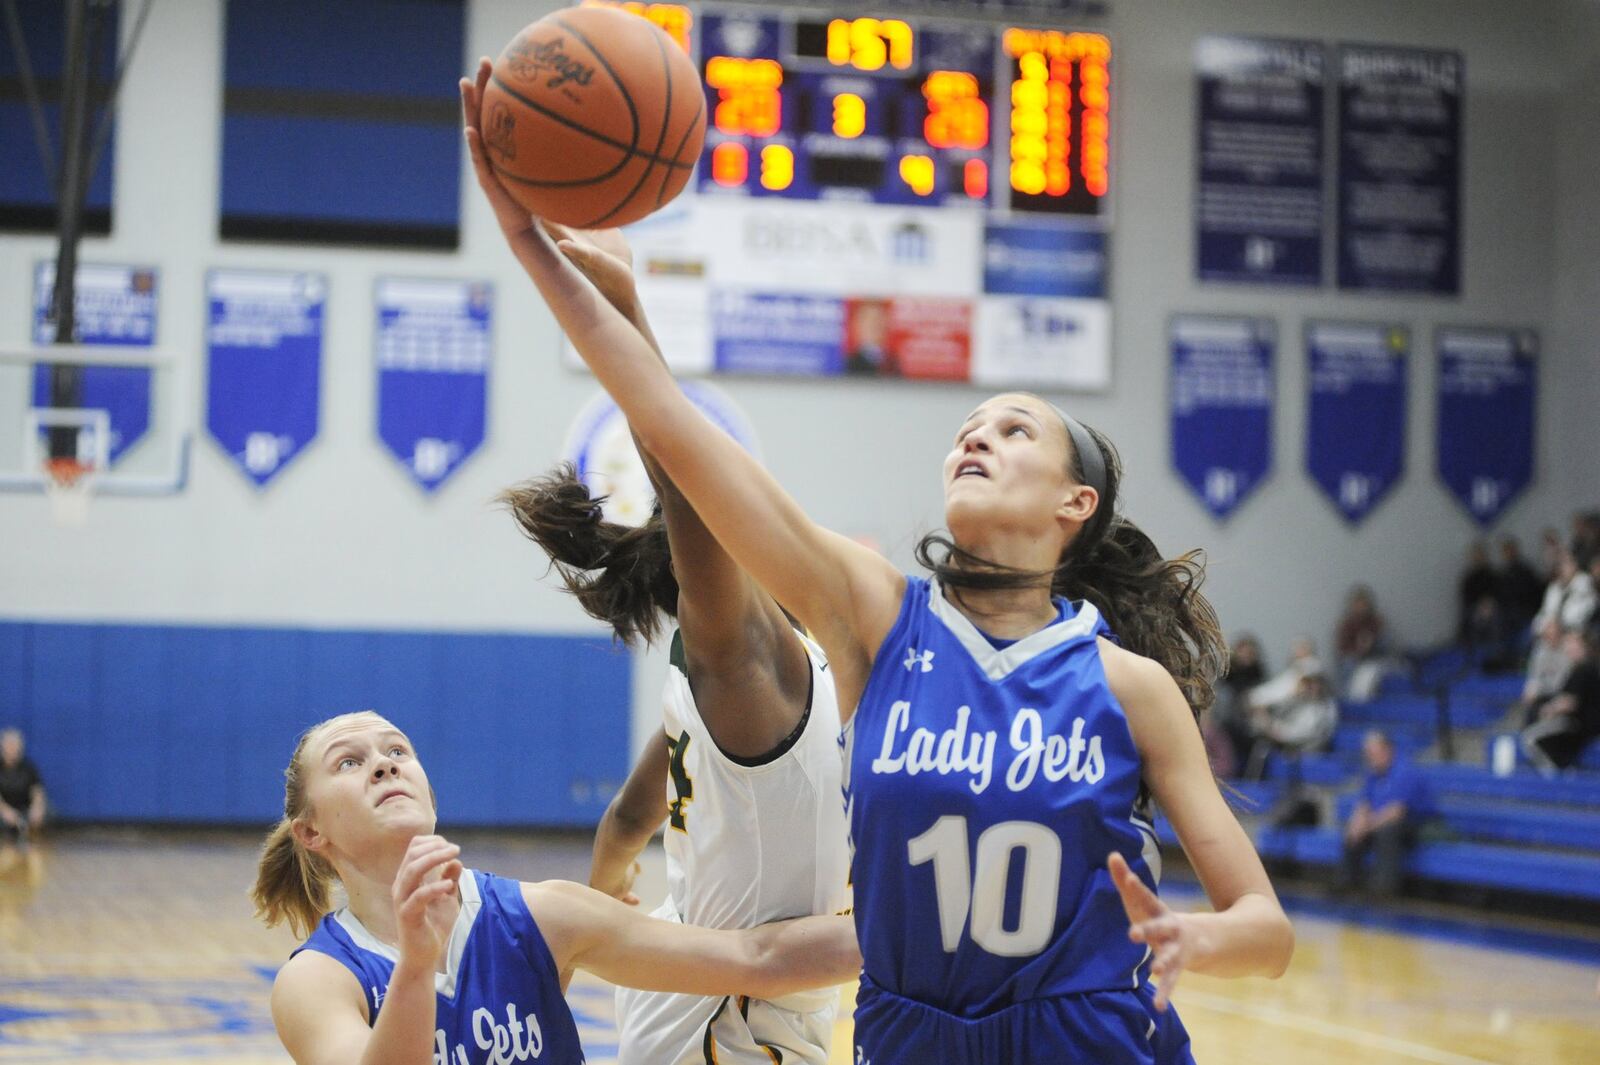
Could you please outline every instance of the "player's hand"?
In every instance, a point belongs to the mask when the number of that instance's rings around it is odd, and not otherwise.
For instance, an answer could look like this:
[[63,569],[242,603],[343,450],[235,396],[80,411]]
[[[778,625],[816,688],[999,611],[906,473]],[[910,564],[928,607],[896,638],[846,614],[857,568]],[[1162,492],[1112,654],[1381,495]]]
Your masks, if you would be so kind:
[[1189,960],[1191,946],[1183,916],[1174,912],[1134,874],[1120,854],[1113,851],[1108,860],[1108,867],[1130,923],[1129,936],[1131,941],[1148,945],[1153,953],[1152,976],[1158,985],[1154,1003],[1157,1010],[1164,1011],[1167,1007],[1179,976]]
[[7,825],[15,827],[21,827],[21,822],[19,815],[11,808],[3,803],[0,803],[0,821]]
[[590,886],[630,906],[638,906],[641,900],[633,890],[634,885],[642,870],[641,863],[637,860],[629,862],[619,877],[592,878]]
[[459,85],[462,104],[464,132],[469,154],[478,183],[490,205],[501,229],[515,252],[518,240],[537,240],[533,216],[513,198],[495,173],[489,160],[481,122],[481,106],[484,90],[492,73],[492,62],[486,57],[480,59],[475,78],[461,78]]
[[457,858],[461,849],[437,834],[412,838],[392,887],[392,901],[395,909],[400,958],[434,970],[449,941],[457,911],[450,900],[457,890],[463,867]]
[[632,269],[632,252],[622,232],[616,228],[588,230],[570,228],[547,220],[541,220],[541,224],[563,255],[579,269],[608,301],[626,313],[635,296],[635,284]]

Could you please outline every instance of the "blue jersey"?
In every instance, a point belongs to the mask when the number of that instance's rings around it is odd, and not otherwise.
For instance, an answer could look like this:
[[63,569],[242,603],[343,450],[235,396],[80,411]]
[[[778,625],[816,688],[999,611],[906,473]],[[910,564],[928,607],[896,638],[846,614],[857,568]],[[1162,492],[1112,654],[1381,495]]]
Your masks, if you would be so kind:
[[1107,683],[1096,638],[1109,632],[1094,606],[1057,600],[1058,620],[1021,640],[998,646],[943,598],[936,583],[912,577],[897,621],[884,640],[846,736],[855,911],[864,967],[856,1020],[858,1060],[876,1065],[916,1062],[1187,1061],[1187,1039],[1174,1015],[1156,1016],[1146,981],[1150,952],[1127,938],[1128,920],[1105,864],[1116,850],[1152,890],[1160,872],[1153,827],[1140,807],[1141,761],[1124,714]]
[[[460,877],[461,911],[449,942],[446,972],[436,974],[437,997],[433,1061],[442,1065],[508,1065],[512,1062],[536,1061],[541,1065],[578,1065],[585,1061],[575,1023],[564,998],[555,962],[524,900],[519,882],[468,870]],[[360,983],[368,1005],[369,1024],[376,1023],[398,955],[392,948],[374,938],[346,908],[326,917],[300,948],[327,954],[347,966]]]

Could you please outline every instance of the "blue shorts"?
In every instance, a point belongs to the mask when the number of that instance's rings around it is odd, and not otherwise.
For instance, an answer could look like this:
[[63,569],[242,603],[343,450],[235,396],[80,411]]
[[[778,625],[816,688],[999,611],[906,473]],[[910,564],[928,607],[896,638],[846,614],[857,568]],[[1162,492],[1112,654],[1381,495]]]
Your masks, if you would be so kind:
[[1152,1065],[1195,1065],[1187,1033],[1174,1010],[1155,1011],[1153,988],[1083,993],[1022,1002],[981,1018],[966,1019],[879,988],[863,974],[855,1014],[855,1062],[859,1065]]

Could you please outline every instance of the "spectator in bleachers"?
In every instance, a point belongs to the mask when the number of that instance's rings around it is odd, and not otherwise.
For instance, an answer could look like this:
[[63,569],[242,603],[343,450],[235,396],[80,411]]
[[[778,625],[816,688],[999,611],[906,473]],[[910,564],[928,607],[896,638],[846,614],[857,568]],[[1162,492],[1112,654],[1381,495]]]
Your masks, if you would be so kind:
[[1254,636],[1246,633],[1236,638],[1230,651],[1228,670],[1217,685],[1214,703],[1209,712],[1204,731],[1214,773],[1221,777],[1232,776],[1244,767],[1254,741],[1249,696],[1265,679],[1265,667],[1259,644]]
[[1316,659],[1301,659],[1299,678],[1292,693],[1286,697],[1264,705],[1258,704],[1253,715],[1254,737],[1245,775],[1253,779],[1261,778],[1267,757],[1274,752],[1296,755],[1324,750],[1331,739],[1338,723],[1338,705],[1327,676]]
[[1499,599],[1506,616],[1506,627],[1510,632],[1531,631],[1530,626],[1542,603],[1546,583],[1537,570],[1521,556],[1519,543],[1514,537],[1506,536],[1500,541]]
[[1600,736],[1600,640],[1595,639],[1594,630],[1565,633],[1561,648],[1573,665],[1560,692],[1543,702],[1537,709],[1537,719],[1523,731],[1521,738],[1524,751],[1543,775],[1551,776],[1575,763],[1588,745]]
[[36,832],[42,825],[45,813],[45,795],[41,776],[31,760],[25,757],[23,735],[16,729],[0,730],[0,841],[25,841],[31,832]]
[[1552,619],[1542,624],[1530,656],[1522,693],[1514,709],[1521,727],[1526,727],[1538,720],[1540,710],[1547,701],[1560,693],[1572,668],[1572,660],[1563,650],[1563,631],[1556,620]]
[[1358,585],[1352,588],[1336,631],[1335,650],[1339,694],[1355,701],[1366,702],[1375,697],[1385,668],[1386,628],[1384,619],[1376,608],[1371,589],[1364,585]]
[[1546,621],[1555,620],[1563,631],[1579,631],[1587,626],[1596,609],[1596,585],[1588,572],[1579,566],[1575,556],[1564,549],[1558,554],[1556,574],[1546,589],[1540,609],[1534,620],[1534,632],[1538,632]]
[[1487,648],[1499,644],[1503,634],[1504,607],[1501,601],[1502,587],[1500,578],[1490,562],[1488,548],[1484,541],[1476,540],[1469,546],[1466,566],[1458,582],[1458,615],[1457,638],[1459,643],[1469,648]]
[[1300,635],[1291,642],[1289,660],[1283,670],[1249,691],[1248,702],[1253,711],[1259,711],[1294,694],[1304,676],[1309,672],[1322,672],[1322,664],[1316,653],[1315,643],[1310,636]]
[[1551,525],[1541,532],[1540,561],[1543,571],[1543,584],[1547,584],[1554,579],[1559,567],[1560,558],[1566,550],[1559,529]]
[[1579,511],[1573,515],[1572,524],[1573,533],[1569,549],[1581,569],[1587,570],[1594,558],[1600,554],[1600,512],[1592,511]]
[[1342,875],[1338,885],[1342,892],[1359,888],[1367,858],[1371,854],[1371,872],[1365,884],[1378,898],[1397,895],[1402,881],[1407,856],[1416,843],[1420,828],[1433,813],[1433,802],[1426,780],[1411,767],[1408,761],[1397,757],[1392,741],[1384,732],[1374,729],[1364,735],[1362,750],[1365,772],[1361,796],[1344,829]]

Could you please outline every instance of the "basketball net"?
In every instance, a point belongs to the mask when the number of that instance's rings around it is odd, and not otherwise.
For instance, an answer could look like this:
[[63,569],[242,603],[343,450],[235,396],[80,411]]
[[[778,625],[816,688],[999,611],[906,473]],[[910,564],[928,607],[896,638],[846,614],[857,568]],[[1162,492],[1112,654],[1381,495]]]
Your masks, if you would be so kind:
[[59,457],[46,459],[45,491],[48,498],[53,521],[60,527],[81,528],[87,523],[90,500],[90,490],[94,477],[94,469],[75,458]]

